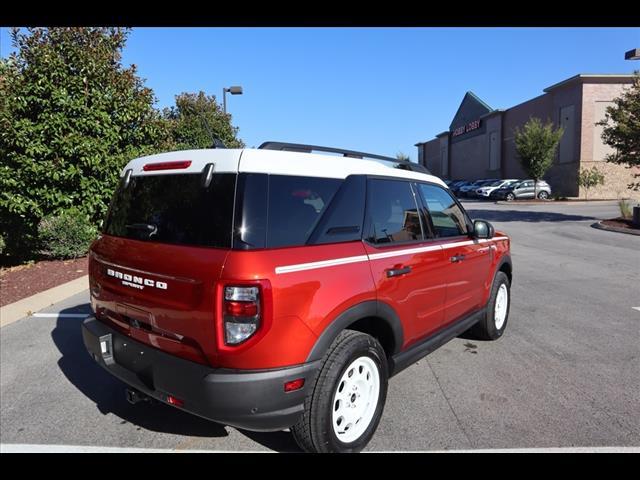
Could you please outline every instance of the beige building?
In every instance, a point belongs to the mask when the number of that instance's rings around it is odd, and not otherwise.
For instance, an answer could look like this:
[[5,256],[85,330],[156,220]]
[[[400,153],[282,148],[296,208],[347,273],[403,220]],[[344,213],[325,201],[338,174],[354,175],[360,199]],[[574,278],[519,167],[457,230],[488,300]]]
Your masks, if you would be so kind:
[[640,193],[627,189],[627,185],[633,181],[633,170],[603,161],[610,148],[601,141],[602,127],[594,125],[604,117],[606,108],[632,81],[632,75],[594,75],[580,74],[546,88],[542,95],[505,110],[494,110],[471,92],[467,92],[448,130],[437,135],[435,139],[417,144],[419,161],[434,174],[446,179],[527,178],[516,155],[513,130],[522,126],[531,117],[537,117],[544,121],[549,120],[565,128],[554,163],[545,176],[555,194],[570,197],[584,196],[584,190],[578,186],[577,177],[579,170],[595,166],[606,175],[605,185],[593,188],[589,194],[590,198],[640,198]]

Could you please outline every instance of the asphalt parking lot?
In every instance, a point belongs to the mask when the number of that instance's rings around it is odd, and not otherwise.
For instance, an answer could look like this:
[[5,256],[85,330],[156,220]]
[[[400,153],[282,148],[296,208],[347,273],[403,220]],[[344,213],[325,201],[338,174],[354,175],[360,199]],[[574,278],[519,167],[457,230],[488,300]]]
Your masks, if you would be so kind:
[[[474,218],[484,218],[511,236],[514,279],[509,327],[502,339],[494,343],[457,338],[391,380],[384,416],[367,451],[405,451],[549,447],[640,447],[640,308],[640,273],[640,237],[598,230],[589,227],[594,221],[619,215],[616,204],[528,205],[469,202],[464,205]],[[298,451],[289,433],[251,433],[219,425],[162,405],[129,405],[124,398],[123,385],[96,365],[83,348],[80,332],[81,314],[89,312],[87,291],[43,311],[76,316],[28,317],[0,329],[0,444],[38,444],[243,451]]]

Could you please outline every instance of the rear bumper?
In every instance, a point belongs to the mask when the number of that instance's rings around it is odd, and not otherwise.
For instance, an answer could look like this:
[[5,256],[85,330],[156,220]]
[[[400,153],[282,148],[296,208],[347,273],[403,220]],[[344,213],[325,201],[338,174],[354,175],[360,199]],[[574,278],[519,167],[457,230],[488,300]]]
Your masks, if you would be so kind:
[[[278,369],[251,371],[215,369],[170,355],[121,334],[91,316],[84,321],[82,327],[83,341],[89,353],[102,367],[127,384],[155,399],[167,403],[167,394],[176,397],[184,402],[183,407],[176,407],[191,413],[223,424],[254,431],[275,431],[287,428],[296,423],[303,411],[306,393],[313,383],[320,361]],[[284,392],[284,382],[305,378],[304,388],[291,392]],[[102,353],[100,337],[111,335],[112,356]]]

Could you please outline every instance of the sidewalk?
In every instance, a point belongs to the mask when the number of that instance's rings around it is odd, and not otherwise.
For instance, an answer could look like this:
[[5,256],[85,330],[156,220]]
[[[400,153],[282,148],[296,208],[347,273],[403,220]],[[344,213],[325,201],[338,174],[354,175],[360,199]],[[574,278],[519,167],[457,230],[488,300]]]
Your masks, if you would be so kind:
[[600,205],[618,205],[618,200],[590,200],[576,199],[574,200],[557,200],[541,201],[519,200],[508,201],[504,200],[497,200],[493,203],[501,205],[518,205],[527,206],[550,205],[580,205],[582,206],[591,204]]
[[88,289],[88,275],[84,276],[18,301],[0,308],[0,328],[15,322],[20,319],[67,298]]

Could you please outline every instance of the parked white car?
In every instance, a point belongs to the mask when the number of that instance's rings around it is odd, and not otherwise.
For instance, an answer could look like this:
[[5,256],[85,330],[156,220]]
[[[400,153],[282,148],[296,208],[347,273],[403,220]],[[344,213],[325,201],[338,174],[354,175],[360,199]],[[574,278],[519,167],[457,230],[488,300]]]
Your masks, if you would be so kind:
[[504,179],[502,180],[497,180],[489,184],[485,185],[480,188],[476,189],[475,192],[478,197],[485,198],[489,198],[491,192],[500,188],[509,186],[515,183],[521,181],[517,179]]

